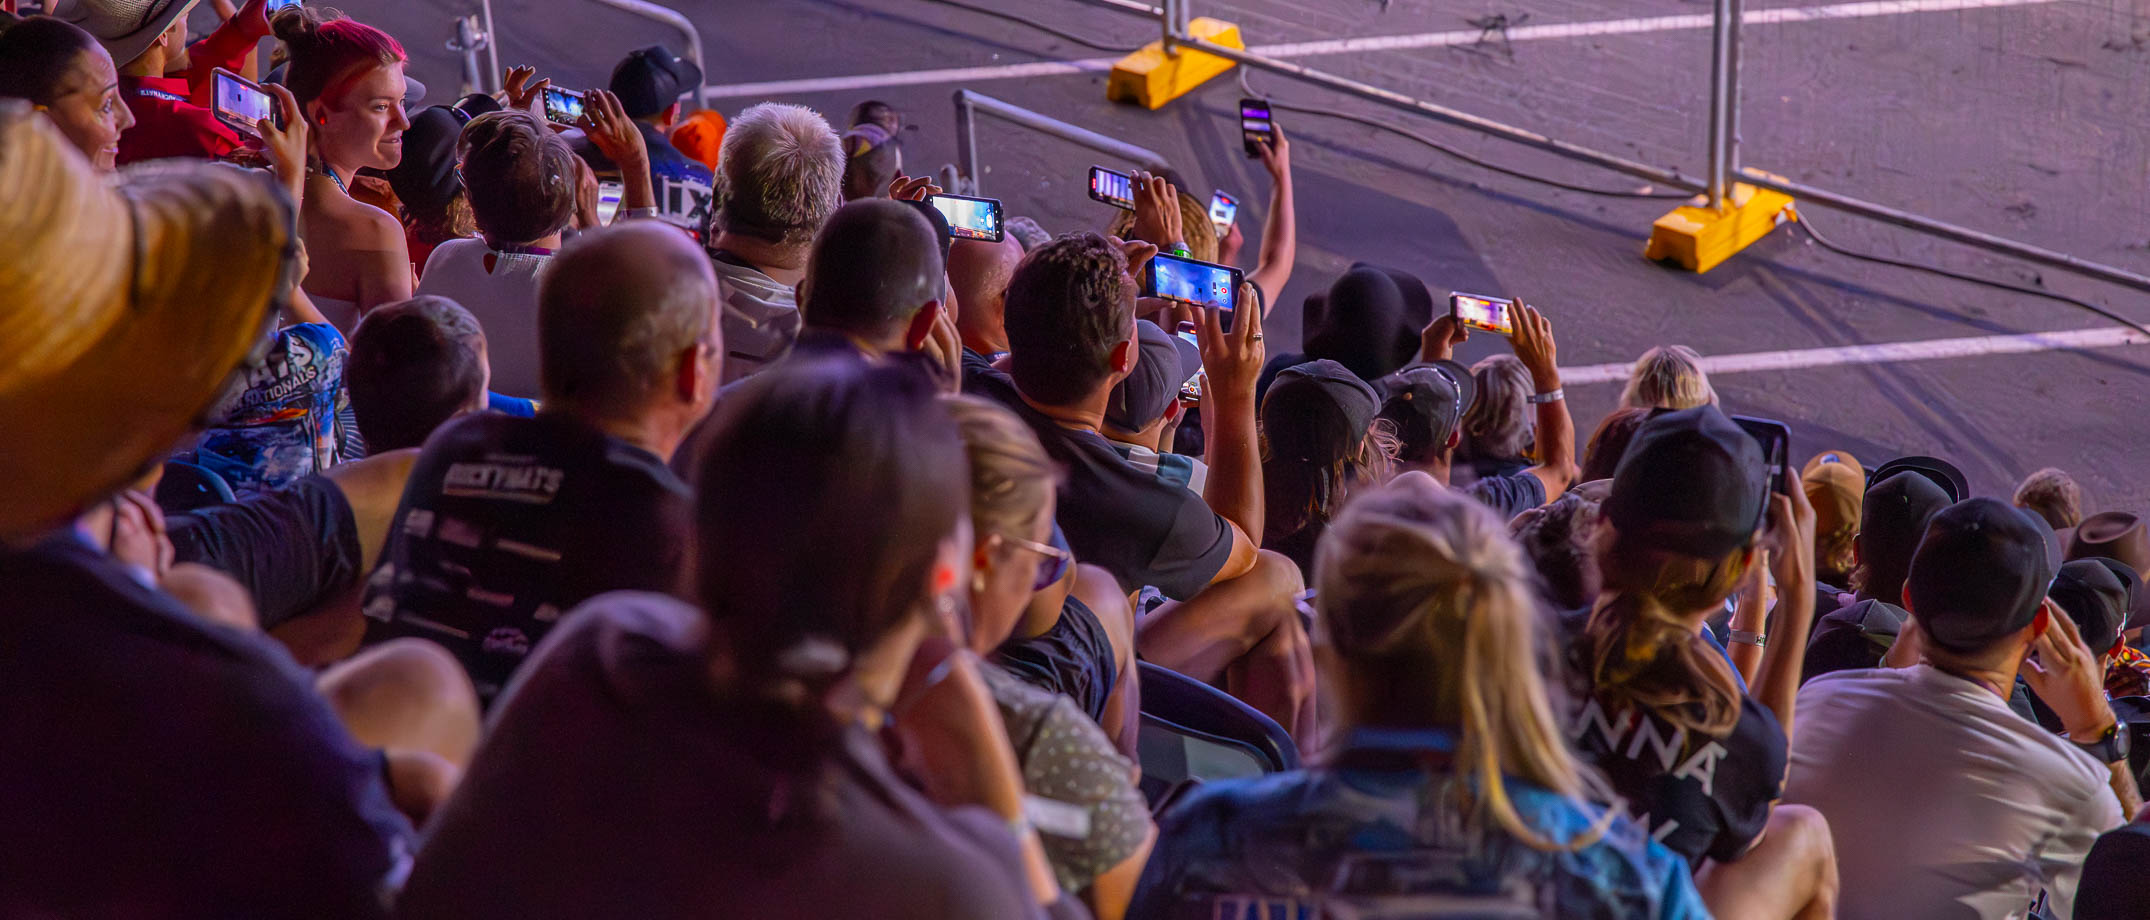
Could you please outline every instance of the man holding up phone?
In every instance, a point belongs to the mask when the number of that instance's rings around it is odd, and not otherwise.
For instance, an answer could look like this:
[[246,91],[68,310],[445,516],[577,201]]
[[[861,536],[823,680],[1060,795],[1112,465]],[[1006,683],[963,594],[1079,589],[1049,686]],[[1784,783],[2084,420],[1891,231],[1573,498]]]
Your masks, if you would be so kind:
[[241,135],[215,117],[209,106],[212,90],[209,76],[216,67],[239,73],[260,39],[269,35],[265,0],[252,0],[191,51],[186,43],[186,14],[192,3],[132,4],[109,0],[61,0],[51,7],[54,16],[88,30],[106,48],[119,70],[120,95],[134,116],[135,125],[121,135],[116,162],[123,166],[134,161],[172,157],[217,158],[241,149]]
[[[1528,400],[1535,406],[1537,464],[1511,475],[1478,479],[1466,491],[1508,517],[1543,504],[1567,491],[1580,472],[1575,460],[1575,435],[1573,421],[1564,399],[1557,361],[1557,346],[1549,319],[1533,307],[1516,300],[1508,314],[1514,330],[1508,344],[1531,375],[1535,394]],[[1420,356],[1421,362],[1452,361],[1455,346],[1469,339],[1470,327],[1450,313],[1437,316],[1423,331]],[[1459,428],[1464,406],[1457,405],[1446,442],[1424,458],[1406,458],[1446,485],[1454,449],[1460,441]]]
[[1312,726],[1311,651],[1291,600],[1303,587],[1296,565],[1281,555],[1260,550],[1250,535],[1263,533],[1264,496],[1255,421],[1254,384],[1264,357],[1260,311],[1244,310],[1227,332],[1217,312],[1194,307],[1205,373],[1209,476],[1200,495],[1128,463],[1100,433],[1113,385],[1133,372],[1141,352],[1135,324],[1136,278],[1155,250],[1148,244],[1081,233],[1056,240],[1024,256],[1006,287],[1004,327],[1010,349],[1008,375],[990,371],[967,375],[967,389],[1006,404],[1027,422],[1066,474],[1058,490],[1057,520],[1078,560],[1106,568],[1130,595],[1152,586],[1172,600],[1139,618],[1136,640],[1144,658],[1205,681],[1227,678],[1230,691],[1290,730],[1305,731]]

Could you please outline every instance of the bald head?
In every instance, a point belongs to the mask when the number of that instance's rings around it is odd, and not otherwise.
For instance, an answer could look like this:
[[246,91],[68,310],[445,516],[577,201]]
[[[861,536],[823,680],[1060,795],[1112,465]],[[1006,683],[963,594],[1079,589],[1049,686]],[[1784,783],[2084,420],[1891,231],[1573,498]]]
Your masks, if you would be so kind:
[[706,341],[719,356],[723,352],[717,320],[718,291],[710,261],[684,232],[656,221],[634,221],[582,235],[556,255],[540,283],[538,312],[541,384],[545,401],[610,414],[629,414],[647,407],[674,381],[682,353]]
[[988,354],[1007,350],[1004,326],[1005,298],[1009,280],[1023,255],[1022,246],[1011,234],[998,243],[972,240],[956,240],[949,253],[948,276],[961,309],[956,319],[964,344],[979,352]]
[[914,205],[877,197],[848,202],[834,212],[815,239],[802,288],[801,311],[805,325],[842,333],[897,348],[907,327],[923,306],[942,300],[944,275],[939,233]]

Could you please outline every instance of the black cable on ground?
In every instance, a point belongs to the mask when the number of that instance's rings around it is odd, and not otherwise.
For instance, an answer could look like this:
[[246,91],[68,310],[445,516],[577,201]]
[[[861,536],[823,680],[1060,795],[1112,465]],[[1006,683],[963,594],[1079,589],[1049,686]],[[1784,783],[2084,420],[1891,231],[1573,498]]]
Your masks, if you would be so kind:
[[1796,222],[1817,245],[1830,252],[1847,258],[1927,273],[1956,280],[2030,296],[2044,298],[2073,306],[2150,336],[2150,327],[2086,301],[2043,288],[2017,284],[1958,272],[1937,266],[1847,249],[1831,241],[1816,229],[1809,214],[1802,210]]
[[1045,25],[1027,17],[994,9],[953,0],[926,0],[931,2],[1025,26],[1075,44],[1095,50],[1111,53],[1126,54],[1140,50],[1141,45],[1129,46],[1111,45]]
[[[2092,303],[2041,287],[2034,287],[1962,273],[1938,266],[1856,251],[1834,243],[1816,229],[1807,213],[1802,211],[1797,222],[1810,239],[1826,251],[1851,259],[1927,273],[1959,281],[2068,304],[2150,337],[2150,327]],[[1608,197],[1655,199],[1685,199],[1693,196],[1685,192],[1622,191],[1585,187],[1494,164],[1405,129],[1364,116],[1279,102],[1270,98],[1272,108],[1350,121],[1381,129],[1417,142],[1449,156],[1494,172],[1528,181],[1577,192]],[[1239,75],[1240,88],[1250,97],[1261,97],[1248,82],[1245,68],[1241,68]]]
[[1392,133],[1413,141],[1450,157],[1495,173],[1579,193],[1605,197],[1670,200],[1692,198],[1694,193],[1676,190],[1619,190],[1579,185],[1536,175],[1512,168],[1499,165],[1399,126],[1357,114],[1299,105],[1264,96],[1252,88],[1247,78],[1246,68],[1242,67],[1239,73],[1239,84],[1246,96],[1253,98],[1267,98],[1272,108],[1304,114],[1345,120]]

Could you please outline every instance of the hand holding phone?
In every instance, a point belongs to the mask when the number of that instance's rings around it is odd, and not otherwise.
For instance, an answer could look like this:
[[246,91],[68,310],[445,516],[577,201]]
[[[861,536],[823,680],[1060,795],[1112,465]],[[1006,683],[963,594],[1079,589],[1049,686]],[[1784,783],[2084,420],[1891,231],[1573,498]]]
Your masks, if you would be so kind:
[[1231,316],[1237,309],[1243,278],[1239,268],[1185,258],[1158,251],[1144,268],[1142,296],[1159,298],[1224,312],[1225,328],[1230,329]]
[[1768,475],[1771,488],[1779,494],[1787,494],[1791,489],[1790,483],[1789,452],[1790,431],[1787,425],[1781,421],[1744,416],[1731,416],[1732,420],[1761,446],[1768,469]]
[[926,200],[941,213],[948,223],[950,239],[971,240],[998,243],[1004,239],[1004,222],[1001,202],[997,199],[937,193],[929,195]]
[[1210,217],[1220,240],[1228,234],[1236,217],[1237,202],[1232,196],[1221,190],[1217,190],[1213,194],[1209,208]]
[[279,128],[285,124],[281,109],[260,85],[224,68],[215,68],[212,72],[212,113],[221,122],[246,135],[261,138],[260,122],[267,121]]
[[1132,176],[1099,166],[1092,166],[1089,172],[1089,195],[1091,199],[1124,210],[1133,211],[1135,206]]

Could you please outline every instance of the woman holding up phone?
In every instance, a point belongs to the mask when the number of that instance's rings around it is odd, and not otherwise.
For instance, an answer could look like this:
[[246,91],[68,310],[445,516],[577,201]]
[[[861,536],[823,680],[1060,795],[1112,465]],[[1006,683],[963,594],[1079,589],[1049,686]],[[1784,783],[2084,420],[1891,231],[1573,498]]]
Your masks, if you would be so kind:
[[311,167],[305,182],[299,227],[312,263],[303,287],[328,320],[347,335],[364,311],[377,305],[410,298],[414,284],[404,232],[394,216],[350,196],[348,182],[362,168],[390,169],[402,160],[402,133],[410,126],[404,110],[406,54],[398,41],[377,29],[309,6],[296,5],[277,10],[271,21],[272,30],[289,51],[285,82],[310,130]]

